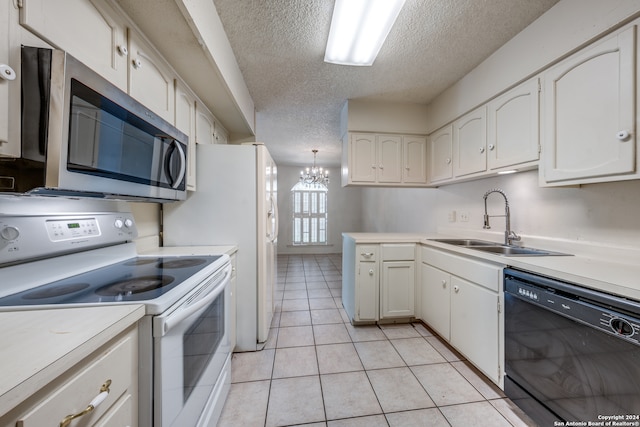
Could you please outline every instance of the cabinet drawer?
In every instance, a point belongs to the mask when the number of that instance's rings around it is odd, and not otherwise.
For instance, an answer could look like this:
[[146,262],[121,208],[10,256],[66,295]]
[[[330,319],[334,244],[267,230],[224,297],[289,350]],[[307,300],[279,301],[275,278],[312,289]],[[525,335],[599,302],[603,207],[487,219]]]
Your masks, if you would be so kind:
[[356,256],[358,261],[376,261],[378,258],[378,253],[379,249],[378,245],[357,245],[356,250]]
[[61,380],[54,383],[44,399],[16,421],[16,426],[21,427],[39,427],[47,425],[58,424],[65,416],[83,411],[88,405],[100,392],[100,388],[107,380],[111,380],[109,394],[104,401],[91,412],[81,417],[82,425],[92,425],[109,410],[120,397],[132,388],[132,382],[134,378],[134,363],[137,353],[135,332],[127,335],[107,350],[99,353],[96,357],[89,361],[75,373],[61,377]]
[[423,246],[421,250],[421,261],[459,277],[465,279],[489,289],[495,292],[501,292],[500,288],[502,267],[497,265],[479,261],[449,253],[448,252]]
[[381,244],[382,254],[382,261],[411,261],[415,260],[415,244]]

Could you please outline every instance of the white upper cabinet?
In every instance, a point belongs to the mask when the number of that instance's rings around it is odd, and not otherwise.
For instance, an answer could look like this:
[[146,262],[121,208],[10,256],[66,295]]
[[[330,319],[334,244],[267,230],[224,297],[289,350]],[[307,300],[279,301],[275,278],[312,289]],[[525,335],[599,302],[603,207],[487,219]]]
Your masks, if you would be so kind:
[[369,133],[348,133],[343,142],[343,185],[401,186],[426,186],[427,162],[427,146],[426,135],[412,135]]
[[129,94],[135,98],[144,105],[169,122],[173,124],[175,103],[174,98],[175,94],[174,83],[175,75],[169,66],[150,44],[146,42],[140,34],[131,28],[128,30],[129,52]]
[[106,1],[50,0],[23,0],[20,15],[20,23],[53,45],[66,51],[94,70],[124,91],[127,91],[127,62],[128,54],[126,28],[125,19],[113,10]]
[[487,110],[487,156],[488,166],[490,170],[509,167],[537,161],[539,157],[539,79],[535,78],[518,86],[488,103]]
[[176,80],[175,91],[175,126],[189,137],[188,151],[187,184],[187,190],[196,191],[196,145],[195,137],[196,115],[196,97],[188,87],[180,80]]
[[349,155],[350,182],[374,183],[376,180],[376,170],[377,166],[376,159],[376,143],[374,134],[362,134],[357,133],[352,134],[348,145]]
[[636,171],[635,99],[636,93],[636,26],[631,26],[604,39],[570,57],[544,73],[544,124],[542,156],[541,185],[564,185],[624,179],[623,175],[633,175]]
[[376,135],[377,155],[377,181],[380,183],[400,183],[402,178],[402,137],[398,135]]
[[428,171],[430,184],[448,180],[452,178],[452,152],[453,138],[452,125],[447,125],[429,136],[428,143]]
[[413,183],[426,184],[427,180],[427,140],[426,136],[403,136],[403,162],[404,166],[402,180],[405,183]]
[[475,173],[485,171],[487,163],[486,158],[486,107],[483,106],[471,112],[454,122],[453,127],[453,162],[454,176],[458,177]]
[[196,143],[201,144],[216,144],[215,135],[215,119],[211,112],[200,102],[196,102],[196,108],[195,112],[196,116],[195,139]]
[[[20,70],[19,40],[17,24],[17,11],[14,7],[13,2],[6,1],[0,4],[0,157],[19,157],[21,153],[20,138],[20,81],[18,77]],[[12,182],[3,182],[0,177],[0,191],[11,188]]]

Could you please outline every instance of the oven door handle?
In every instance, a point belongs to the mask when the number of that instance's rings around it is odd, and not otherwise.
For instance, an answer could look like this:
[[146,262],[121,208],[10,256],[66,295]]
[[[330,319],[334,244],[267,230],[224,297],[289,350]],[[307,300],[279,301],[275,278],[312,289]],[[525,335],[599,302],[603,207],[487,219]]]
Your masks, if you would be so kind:
[[206,294],[200,294],[194,296],[166,315],[159,315],[154,318],[153,333],[154,337],[161,337],[167,334],[170,330],[195,313],[215,300],[226,288],[230,281],[231,264],[224,268],[224,275],[211,289],[205,290]]

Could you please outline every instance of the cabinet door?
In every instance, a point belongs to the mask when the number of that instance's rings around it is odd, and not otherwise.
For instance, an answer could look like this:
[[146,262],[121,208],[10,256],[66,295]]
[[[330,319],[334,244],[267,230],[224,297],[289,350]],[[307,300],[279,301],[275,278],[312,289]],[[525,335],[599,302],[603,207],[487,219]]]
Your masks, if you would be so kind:
[[499,367],[499,328],[498,295],[487,289],[452,275],[451,280],[451,329],[450,343],[464,354],[468,359],[494,382],[498,383],[500,378]]
[[198,144],[215,144],[215,124],[213,116],[202,102],[196,102],[196,112],[195,139]]
[[377,135],[376,138],[378,166],[377,177],[377,182],[382,183],[400,183],[402,178],[402,137],[398,135]]
[[421,318],[432,328],[445,339],[448,341],[450,337],[450,274],[446,272],[429,265],[421,263]]
[[129,28],[129,50],[130,54],[129,71],[129,94],[170,123],[174,123],[175,94],[174,83],[174,74],[168,65],[149,43],[143,40],[142,36]]
[[356,311],[355,316],[357,321],[378,321],[378,288],[379,284],[378,273],[378,266],[376,262],[364,261],[358,262],[358,274],[356,280]]
[[429,136],[428,149],[429,175],[429,182],[433,183],[447,180],[452,178],[452,143],[453,139],[452,130],[452,125],[448,125]]
[[124,91],[127,91],[127,50],[126,27],[124,18],[105,2],[96,0],[88,1],[66,0],[23,0],[20,16],[21,24],[55,46],[66,51],[97,72]]
[[635,169],[636,148],[635,123],[635,59],[636,27],[634,26],[580,52],[546,72],[544,76],[545,98],[544,105],[545,113],[543,155],[544,172],[541,179],[548,183],[560,183],[564,181],[579,180],[572,183],[589,182],[588,178],[612,176],[633,173]]
[[186,85],[180,80],[176,80],[175,93],[175,126],[189,137],[188,151],[187,184],[187,190],[196,191],[196,158],[195,115],[196,97]]
[[[0,77],[0,157],[20,157],[21,153],[20,136],[20,82],[19,78],[20,66],[18,23],[18,12],[11,1],[7,1],[0,4],[0,64],[3,68]],[[0,191],[11,188],[11,182],[4,183],[0,177]]]
[[453,141],[454,163],[453,161],[454,175],[457,177],[479,172],[486,171],[486,109],[484,106],[464,116],[453,124]]
[[376,159],[376,146],[375,135],[371,134],[351,134],[349,164],[351,182],[367,182],[374,183],[376,179],[377,160]]
[[415,261],[393,261],[393,262],[382,262],[382,279],[380,287],[380,318],[411,317],[415,315]]
[[405,183],[415,183],[426,184],[427,180],[427,141],[425,136],[403,136],[403,163],[404,165],[402,181]]
[[539,156],[539,80],[536,78],[517,87],[492,101],[488,105],[487,117],[488,149],[488,164],[490,169],[512,166],[538,160]]

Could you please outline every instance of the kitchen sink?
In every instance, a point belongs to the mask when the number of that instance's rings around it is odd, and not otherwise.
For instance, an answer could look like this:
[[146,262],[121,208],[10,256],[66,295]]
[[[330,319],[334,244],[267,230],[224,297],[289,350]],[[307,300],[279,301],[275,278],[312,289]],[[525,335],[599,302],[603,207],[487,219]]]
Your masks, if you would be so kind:
[[494,242],[485,241],[481,240],[469,239],[430,239],[430,240],[442,243],[450,244],[452,245],[469,247],[474,246],[495,246],[500,245]]
[[429,239],[433,241],[485,252],[505,256],[570,256],[570,254],[563,253],[531,248],[505,245],[493,242],[473,239]]

